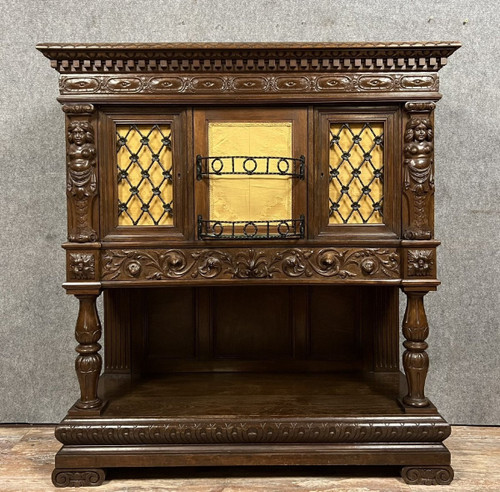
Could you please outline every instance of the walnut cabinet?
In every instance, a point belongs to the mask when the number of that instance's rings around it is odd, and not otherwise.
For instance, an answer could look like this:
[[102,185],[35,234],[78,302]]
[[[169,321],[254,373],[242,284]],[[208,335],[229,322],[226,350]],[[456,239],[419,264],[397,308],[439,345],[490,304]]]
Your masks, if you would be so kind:
[[[63,448],[56,454],[53,481],[56,486],[100,485],[112,467],[166,467],[248,465],[399,465],[404,481],[413,484],[448,484],[453,478],[449,452],[443,443],[451,429],[423,391],[429,363],[426,340],[429,331],[423,297],[437,287],[434,223],[434,109],[440,97],[438,71],[460,44],[453,42],[420,43],[254,44],[153,44],[71,45],[41,44],[37,46],[60,74],[60,101],[66,120],[66,160],[68,224],[66,291],[78,300],[76,364],[80,396],[55,431]],[[402,322],[404,353],[399,358],[399,291],[408,303]],[[103,331],[95,300],[103,294]]]

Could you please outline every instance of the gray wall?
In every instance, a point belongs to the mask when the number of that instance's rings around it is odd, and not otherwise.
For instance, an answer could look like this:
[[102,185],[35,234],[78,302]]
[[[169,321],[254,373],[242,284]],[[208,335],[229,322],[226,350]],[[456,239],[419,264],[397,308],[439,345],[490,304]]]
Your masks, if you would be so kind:
[[444,96],[436,112],[437,211],[436,236],[444,242],[439,251],[439,275],[444,285],[437,292],[427,295],[428,318],[431,324],[430,346],[431,368],[428,380],[428,394],[451,423],[500,424],[499,385],[499,287],[500,182],[498,116],[499,105],[498,68],[500,64],[499,11],[492,0],[466,1],[421,0],[417,2],[386,0],[256,1],[222,0],[138,1],[122,0],[66,2],[62,0],[24,1],[3,0],[0,19],[2,32],[0,157],[2,162],[0,202],[1,237],[0,252],[0,422],[57,422],[77,397],[77,384],[73,369],[75,355],[73,333],[78,303],[62,291],[64,256],[60,245],[65,239],[65,205],[63,115],[57,102],[58,75],[35,49],[36,42],[279,41],[373,41],[460,40],[464,45],[441,72],[441,86]]

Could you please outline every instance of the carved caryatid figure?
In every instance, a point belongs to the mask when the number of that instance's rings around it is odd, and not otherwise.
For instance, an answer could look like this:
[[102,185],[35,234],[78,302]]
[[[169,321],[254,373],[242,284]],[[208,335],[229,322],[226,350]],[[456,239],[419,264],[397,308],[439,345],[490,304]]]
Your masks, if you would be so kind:
[[406,239],[430,239],[432,234],[428,216],[428,201],[434,190],[433,133],[432,125],[429,118],[420,115],[412,116],[406,126],[404,156],[404,189],[413,195],[413,206],[409,203],[409,221],[410,227],[406,230],[404,235]]
[[68,125],[67,176],[67,192],[73,205],[74,221],[68,237],[70,241],[83,242],[97,240],[96,232],[91,228],[92,201],[96,194],[97,184],[95,168],[96,162],[96,150],[94,140],[94,131],[92,125],[87,121],[74,120]]

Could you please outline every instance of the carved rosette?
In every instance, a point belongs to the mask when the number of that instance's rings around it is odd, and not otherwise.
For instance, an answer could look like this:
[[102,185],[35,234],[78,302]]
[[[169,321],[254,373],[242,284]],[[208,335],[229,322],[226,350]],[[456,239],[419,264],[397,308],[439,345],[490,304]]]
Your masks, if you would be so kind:
[[409,116],[406,126],[404,138],[403,187],[403,194],[405,198],[404,230],[403,237],[410,240],[420,240],[431,239],[433,235],[434,155],[432,112],[436,105],[431,102],[406,102],[405,108]]
[[145,280],[150,281],[163,280],[244,279],[362,279],[398,279],[400,275],[400,259],[395,249],[363,248],[342,249],[330,248],[305,249],[301,248],[292,248],[281,250],[274,248],[259,250],[252,249],[240,250],[227,248],[221,250],[211,249],[197,250],[193,249],[143,250],[108,250],[102,256],[102,280]]
[[93,254],[89,253],[69,253],[69,278],[72,280],[95,280],[95,258]]
[[403,467],[401,473],[402,477],[407,484],[412,485],[447,485],[452,482],[454,475],[452,467],[445,465],[439,466],[421,466],[423,467],[415,466]]
[[416,250],[407,250],[407,271],[409,277],[432,277],[434,270],[434,250],[430,249],[420,249]]
[[92,242],[97,240],[97,234],[93,227],[93,203],[97,193],[96,153],[95,132],[90,115],[94,110],[92,104],[82,104],[78,105],[63,105],[63,111],[68,115],[67,130],[67,188],[69,225],[68,240],[72,242]]
[[57,468],[53,470],[52,477],[52,481],[55,487],[81,487],[98,486],[102,484],[105,478],[105,472],[101,469],[59,469]]
[[[450,434],[450,427],[444,420],[437,422],[422,419],[418,424],[388,419],[386,422],[372,421],[356,422],[313,420],[307,422],[288,419],[263,421],[254,421],[250,420],[238,421],[221,420],[199,421],[172,420],[166,422],[157,421],[153,423],[131,424],[113,422],[108,425],[101,423],[91,426],[85,423],[62,422],[56,429],[56,438],[65,445],[123,445],[166,444],[173,445],[177,444],[258,443],[352,443],[375,442],[443,442]],[[417,424],[420,432],[414,432]]]

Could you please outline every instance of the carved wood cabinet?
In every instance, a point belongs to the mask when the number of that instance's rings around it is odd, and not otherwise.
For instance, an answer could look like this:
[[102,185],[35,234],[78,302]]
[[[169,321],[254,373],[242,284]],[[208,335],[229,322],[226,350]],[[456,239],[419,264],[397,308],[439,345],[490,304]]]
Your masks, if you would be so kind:
[[[66,292],[77,297],[80,306],[76,327],[76,369],[81,395],[55,431],[61,446],[52,479],[56,486],[100,485],[108,467],[138,467],[248,465],[397,465],[408,484],[447,484],[453,479],[449,453],[443,443],[451,429],[423,392],[428,367],[425,295],[438,287],[434,230],[434,108],[440,97],[437,72],[460,44],[428,42],[422,43],[306,44],[187,44],[37,45],[60,75],[60,101],[65,114],[68,224]],[[406,295],[407,306],[402,325],[405,348],[400,372],[399,339],[399,289]],[[104,293],[104,365],[101,354],[101,326],[95,300]]]

